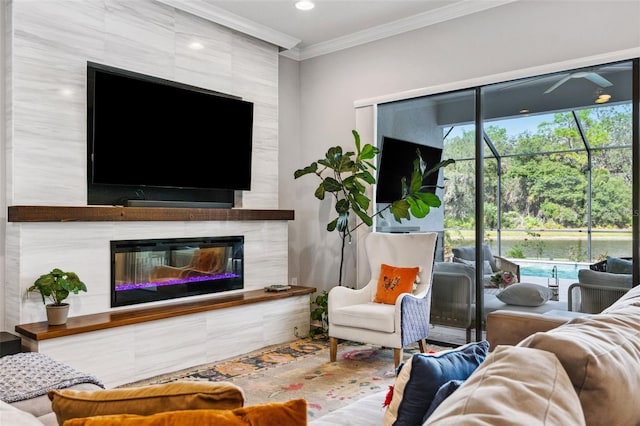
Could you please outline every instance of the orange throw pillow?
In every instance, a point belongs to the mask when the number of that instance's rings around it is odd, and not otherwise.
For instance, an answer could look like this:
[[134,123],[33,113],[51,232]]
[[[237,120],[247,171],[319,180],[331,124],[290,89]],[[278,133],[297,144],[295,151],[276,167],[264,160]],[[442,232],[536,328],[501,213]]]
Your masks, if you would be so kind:
[[174,411],[145,416],[126,414],[101,416],[70,419],[64,422],[64,426],[165,426],[169,425],[190,426],[215,425],[236,426],[307,426],[307,404],[305,399],[297,399],[282,403],[271,403],[244,407],[231,410],[196,410]]
[[51,406],[61,426],[67,419],[116,414],[126,414],[149,415],[165,411],[204,409],[235,409],[243,406],[245,399],[243,390],[238,386],[229,382],[205,382],[177,381],[163,384],[151,385],[138,387],[88,391],[68,389],[48,391],[48,396],[51,401]]
[[381,264],[380,274],[377,285],[377,289],[374,302],[379,303],[394,304],[398,296],[402,293],[411,293],[419,271],[419,267],[398,267],[385,264]]

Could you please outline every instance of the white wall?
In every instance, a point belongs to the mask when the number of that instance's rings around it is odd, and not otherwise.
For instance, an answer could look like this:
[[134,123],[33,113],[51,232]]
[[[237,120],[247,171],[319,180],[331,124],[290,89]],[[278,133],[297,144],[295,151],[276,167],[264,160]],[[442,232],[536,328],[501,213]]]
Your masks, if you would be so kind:
[[[300,132],[301,127],[299,62],[281,56],[279,63],[279,95],[279,123],[278,132],[279,138],[296,142],[291,144],[285,149],[279,149],[279,172],[278,177],[280,182],[287,182],[291,180],[295,170],[303,166],[297,162],[301,154],[302,146]],[[279,191],[279,206],[293,206],[298,195],[297,190],[301,187],[297,186],[286,191]],[[295,232],[297,228],[292,220],[289,225],[289,256],[297,252]],[[298,281],[298,264],[289,266],[289,280]],[[304,282],[298,282],[299,285],[304,285]]]
[[[303,61],[300,65],[300,135],[280,137],[280,150],[291,153],[286,159],[299,168],[318,158],[332,145],[352,146],[351,129],[355,128],[354,101],[397,93],[442,85],[451,89],[468,87],[470,80],[482,85],[503,80],[505,75],[515,78],[564,69],[586,65],[592,57],[632,49],[640,56],[640,1],[578,1],[550,1],[522,0],[482,12],[368,44]],[[296,197],[281,204],[281,208],[296,209],[296,220],[291,224],[290,241],[289,276],[297,276],[300,282],[320,288],[330,288],[338,281],[339,243],[337,233],[328,234],[324,228],[332,214],[329,202],[321,203],[312,196],[316,183],[311,179],[294,180],[291,175],[287,179],[280,177],[280,193],[295,193]],[[351,257],[346,283],[355,283],[355,268]],[[282,124],[289,118],[281,113],[279,120]]]

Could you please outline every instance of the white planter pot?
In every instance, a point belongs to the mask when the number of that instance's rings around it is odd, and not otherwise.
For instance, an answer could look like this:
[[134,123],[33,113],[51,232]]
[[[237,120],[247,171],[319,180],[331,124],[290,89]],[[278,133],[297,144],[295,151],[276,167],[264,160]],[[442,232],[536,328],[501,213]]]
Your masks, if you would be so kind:
[[46,305],[47,317],[49,325],[61,325],[66,323],[68,315],[69,307],[69,303],[64,303],[59,305],[49,304]]

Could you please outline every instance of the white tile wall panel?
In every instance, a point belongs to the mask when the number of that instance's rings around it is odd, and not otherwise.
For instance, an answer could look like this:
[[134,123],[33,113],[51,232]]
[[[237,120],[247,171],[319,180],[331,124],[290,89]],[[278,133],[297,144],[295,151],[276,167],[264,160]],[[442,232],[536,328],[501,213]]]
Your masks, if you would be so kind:
[[27,342],[32,350],[36,350],[85,372],[94,374],[104,381],[109,388],[139,380],[187,368],[220,361],[270,345],[295,340],[294,327],[309,331],[309,299],[307,295],[289,298],[181,316],[155,321],[90,332],[36,342],[31,339]]
[[134,326],[135,341],[134,345],[135,361],[135,381],[165,373],[203,364],[207,361],[202,343],[205,335],[203,331],[206,323],[206,315],[198,314],[144,323]]
[[[7,10],[11,15],[7,52],[8,138],[4,148],[7,158],[7,205],[86,205],[86,62],[91,61],[239,96],[255,103],[252,190],[236,193],[240,208],[277,208],[278,138],[278,51],[277,47],[151,0],[100,0],[66,1],[32,0],[11,2]],[[25,291],[37,277],[55,267],[77,272],[89,288],[87,293],[70,297],[72,316],[110,311],[110,240],[238,235],[245,235],[245,289],[259,289],[270,283],[287,281],[288,223],[267,221],[219,222],[119,222],[11,223],[7,225],[5,263],[5,296],[0,311],[6,329],[11,330],[16,324],[45,321],[45,310],[36,294],[26,299]],[[249,305],[163,321],[159,329],[153,322],[32,343],[35,347],[79,368],[96,372],[111,385],[128,381],[137,374],[151,374],[192,363],[222,359],[261,347],[267,342],[295,338],[278,327],[264,328],[263,308]],[[280,301],[270,302],[276,311],[281,304],[284,312],[271,323],[276,324],[290,313],[296,319],[305,308],[308,324],[308,297],[300,297],[296,308]],[[196,38],[205,48],[193,51],[188,44]],[[174,339],[160,348],[164,341]]]
[[[264,325],[262,313],[265,303],[259,303],[246,306],[220,310],[213,314],[207,316],[206,331],[206,338],[202,343],[209,360],[220,360],[246,353],[264,346],[263,329]],[[280,306],[280,301],[275,305]]]

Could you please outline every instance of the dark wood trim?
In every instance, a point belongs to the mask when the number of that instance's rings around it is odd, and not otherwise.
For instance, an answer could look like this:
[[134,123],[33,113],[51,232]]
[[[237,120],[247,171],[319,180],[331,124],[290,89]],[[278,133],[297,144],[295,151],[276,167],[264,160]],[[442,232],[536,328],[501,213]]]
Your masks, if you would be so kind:
[[196,301],[179,303],[145,308],[139,308],[71,317],[67,319],[67,323],[63,325],[50,326],[46,321],[15,326],[15,331],[23,336],[39,341],[129,325],[220,309],[293,297],[314,293],[316,289],[312,287],[294,286],[290,290],[278,292],[268,292],[264,290],[254,290],[223,296],[217,296]]
[[81,222],[104,221],[234,221],[257,220],[294,220],[294,210],[267,210],[211,208],[124,207],[119,206],[8,206],[8,222]]

